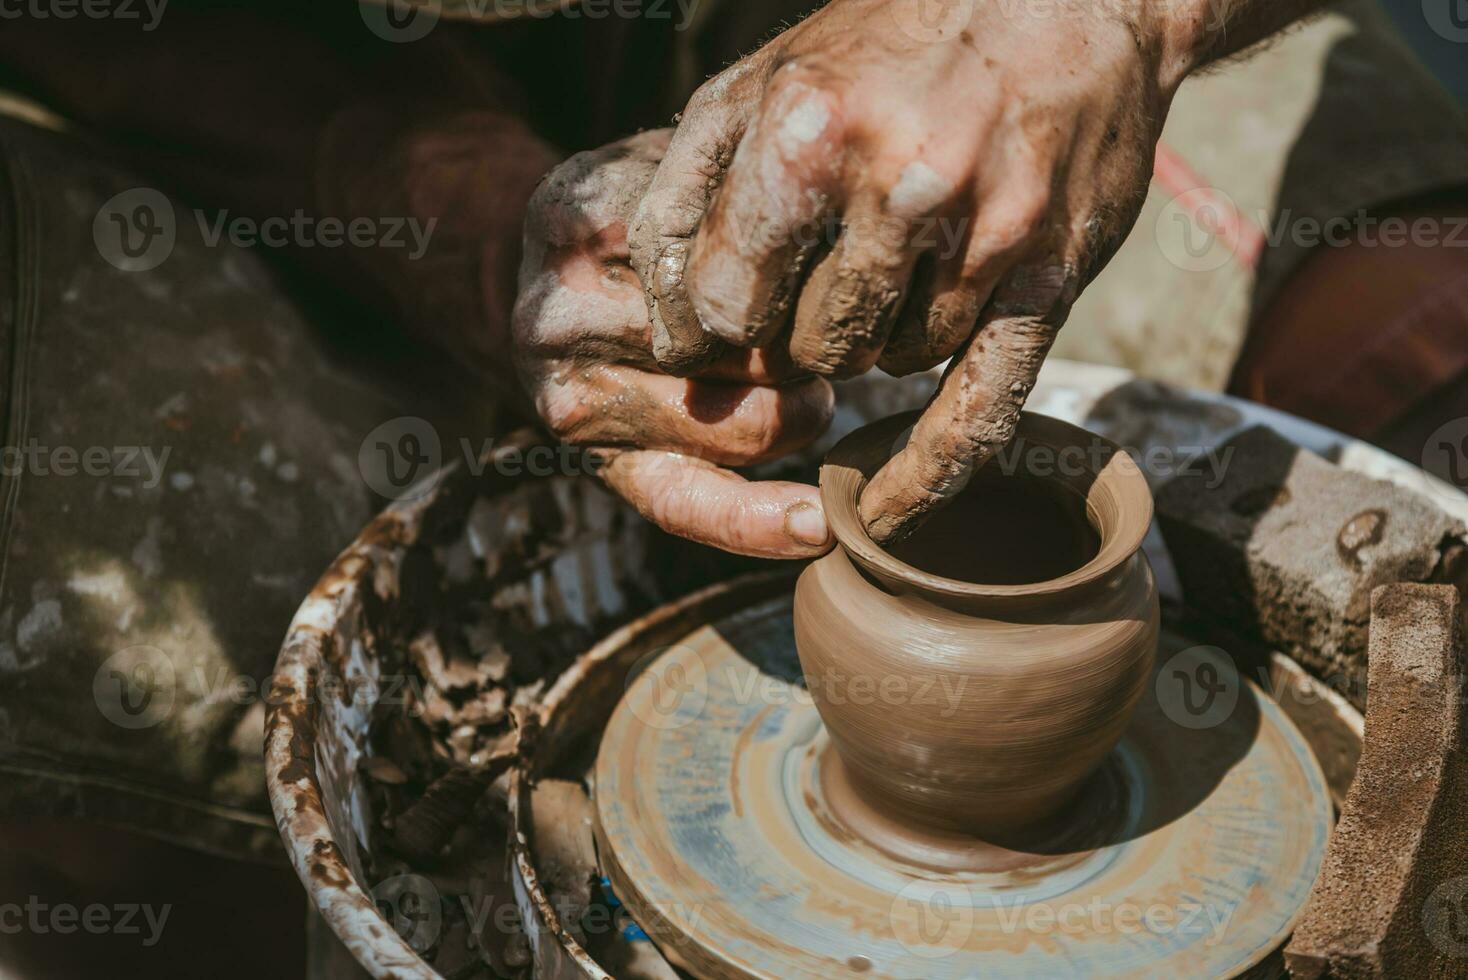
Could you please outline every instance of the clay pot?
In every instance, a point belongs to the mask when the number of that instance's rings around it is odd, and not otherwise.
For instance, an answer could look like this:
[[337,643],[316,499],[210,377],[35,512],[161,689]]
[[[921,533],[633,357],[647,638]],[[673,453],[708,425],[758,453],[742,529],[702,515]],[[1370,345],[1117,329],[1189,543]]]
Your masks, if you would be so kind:
[[1064,809],[1117,743],[1149,679],[1158,635],[1159,609],[1154,576],[1140,546],[1153,516],[1150,490],[1134,462],[1113,444],[1066,422],[1026,413],[1010,452],[986,466],[953,505],[892,553],[873,543],[858,517],[857,501],[868,480],[892,454],[917,418],[915,413],[887,419],[849,435],[830,452],[820,474],[821,497],[839,547],[807,568],[797,584],[794,611],[795,637],[806,681],[839,755],[842,782],[886,821],[1012,842]]

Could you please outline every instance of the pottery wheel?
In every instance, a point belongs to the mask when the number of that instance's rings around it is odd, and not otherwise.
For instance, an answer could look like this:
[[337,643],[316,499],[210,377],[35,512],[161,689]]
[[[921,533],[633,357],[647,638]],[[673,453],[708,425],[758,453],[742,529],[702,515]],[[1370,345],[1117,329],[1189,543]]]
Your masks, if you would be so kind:
[[830,790],[839,765],[808,692],[800,685],[788,597],[761,603],[694,631],[641,666],[604,733],[595,769],[599,856],[621,900],[668,957],[698,977],[942,979],[981,977],[1231,977],[1261,962],[1286,939],[1316,877],[1330,830],[1331,808],[1320,768],[1294,725],[1216,652],[1163,631],[1156,675],[1125,738],[1084,792],[1054,842],[1014,852],[970,841],[973,850],[901,857],[869,845]]

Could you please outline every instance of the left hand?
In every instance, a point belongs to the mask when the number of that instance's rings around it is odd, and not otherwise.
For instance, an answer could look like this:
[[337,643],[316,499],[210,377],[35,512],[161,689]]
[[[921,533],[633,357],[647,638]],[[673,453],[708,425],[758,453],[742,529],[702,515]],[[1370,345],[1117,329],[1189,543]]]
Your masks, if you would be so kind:
[[604,481],[649,520],[672,533],[738,553],[775,558],[808,558],[829,550],[830,538],[816,488],[786,481],[747,481],[731,469],[777,459],[807,446],[828,427],[834,396],[826,379],[798,376],[785,358],[758,351],[731,350],[686,378],[669,376],[652,356],[652,329],[642,288],[628,261],[626,228],[668,144],[669,133],[654,130],[572,158],[547,176],[529,204],[519,296],[513,326],[515,361],[522,383],[547,427],[562,440],[596,448]]
[[1165,72],[1161,29],[1108,14],[1105,5],[1035,11],[990,0],[957,0],[973,14],[947,33],[924,34],[920,0],[835,0],[698,90],[630,230],[631,260],[649,294],[658,362],[673,373],[690,371],[728,345],[782,350],[798,368],[836,378],[879,367],[897,375],[925,369],[960,354],[905,448],[874,479],[862,499],[862,516],[878,541],[894,541],[963,488],[973,471],[1008,441],[1041,364],[1079,291],[1107,262],[1135,221],[1146,193],[1155,147],[1176,80]]

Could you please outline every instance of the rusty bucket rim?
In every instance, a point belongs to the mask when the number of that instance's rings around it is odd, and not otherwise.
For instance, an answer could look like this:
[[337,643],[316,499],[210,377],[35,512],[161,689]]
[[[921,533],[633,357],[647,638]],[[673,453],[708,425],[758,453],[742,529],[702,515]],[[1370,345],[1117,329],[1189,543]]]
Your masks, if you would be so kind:
[[[754,599],[784,587],[793,587],[798,566],[743,574],[661,605],[613,631],[575,660],[547,692],[537,714],[541,732],[555,729],[558,713],[587,680],[591,671],[641,638],[696,611],[739,596]],[[535,861],[530,797],[535,778],[535,768],[543,749],[537,744],[534,753],[515,767],[509,790],[509,802],[512,858],[517,872],[516,885],[523,888],[553,937],[585,973],[586,980],[616,980],[567,929],[545,889]]]
[[[395,561],[416,542],[424,514],[438,497],[429,492],[392,504],[373,517],[324,572],[292,618],[271,678],[264,743],[267,792],[282,842],[315,910],[362,967],[380,980],[438,980],[442,978],[381,915],[371,895],[360,886],[329,822],[317,765],[316,738],[320,701],[314,694],[320,674],[336,670],[327,662],[324,648],[336,623],[359,602],[384,560]],[[437,489],[459,469],[455,462],[434,473],[425,485]]]

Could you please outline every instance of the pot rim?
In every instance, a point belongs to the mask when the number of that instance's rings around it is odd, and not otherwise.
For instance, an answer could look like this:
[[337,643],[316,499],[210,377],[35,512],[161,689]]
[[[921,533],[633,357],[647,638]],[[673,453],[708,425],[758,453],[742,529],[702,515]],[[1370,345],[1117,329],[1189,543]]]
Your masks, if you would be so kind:
[[[828,523],[840,547],[862,568],[899,590],[917,590],[958,600],[987,599],[1030,599],[1052,597],[1101,581],[1138,553],[1152,523],[1153,499],[1149,485],[1136,462],[1116,442],[1054,417],[1028,412],[1021,413],[1013,443],[1058,450],[1077,446],[1087,462],[1084,477],[1090,481],[1083,493],[1088,519],[1102,539],[1099,551],[1089,562],[1063,575],[1034,583],[1008,585],[975,583],[933,574],[899,559],[874,542],[859,515],[858,502],[869,481],[905,439],[922,412],[915,411],[896,414],[856,430],[841,439],[828,454],[820,470],[820,492]],[[1084,451],[1088,445],[1100,447],[1106,454],[1105,464],[1097,468]],[[1074,491],[1080,491],[1060,477],[1040,477],[1060,481]]]

